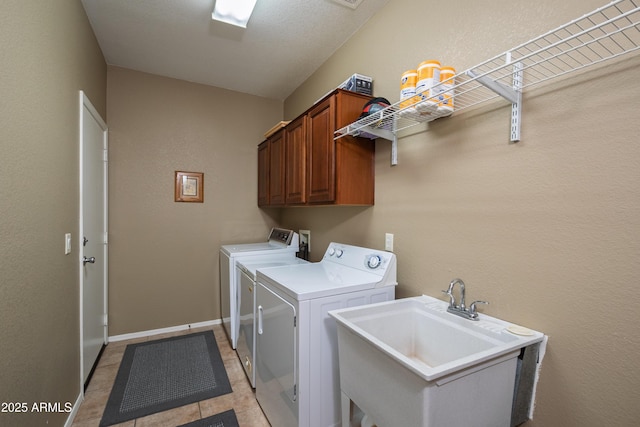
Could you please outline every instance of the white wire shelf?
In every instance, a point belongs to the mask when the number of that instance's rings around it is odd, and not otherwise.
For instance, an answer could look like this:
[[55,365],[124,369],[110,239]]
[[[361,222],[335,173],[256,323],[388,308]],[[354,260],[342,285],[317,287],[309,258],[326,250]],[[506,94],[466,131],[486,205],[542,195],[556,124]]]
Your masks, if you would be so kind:
[[[640,48],[640,0],[616,0],[581,17],[456,75],[449,80],[438,84],[433,92],[438,93],[439,89],[453,81],[454,116],[464,110],[500,97],[507,99],[512,104],[511,125],[511,142],[517,142],[520,138],[520,109],[522,89],[538,84],[635,51]],[[368,133],[392,141],[392,164],[397,164],[397,136],[400,131],[442,117],[435,114],[419,114],[413,106],[402,108],[400,101],[390,106],[355,122],[336,131],[335,139],[348,135],[356,136]],[[423,96],[422,103],[437,102],[436,96]]]

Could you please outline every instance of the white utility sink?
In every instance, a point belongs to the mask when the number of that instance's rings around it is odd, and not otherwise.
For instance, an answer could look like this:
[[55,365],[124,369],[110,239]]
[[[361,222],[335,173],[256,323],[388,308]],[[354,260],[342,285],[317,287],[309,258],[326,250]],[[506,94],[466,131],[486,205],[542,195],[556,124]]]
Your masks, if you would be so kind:
[[510,425],[517,359],[521,349],[543,340],[544,334],[481,314],[478,321],[471,321],[447,312],[448,303],[428,296],[423,296],[333,311],[329,313],[337,321],[341,383],[343,395],[343,426],[352,400],[380,427],[399,425],[424,426],[467,425],[497,427]]

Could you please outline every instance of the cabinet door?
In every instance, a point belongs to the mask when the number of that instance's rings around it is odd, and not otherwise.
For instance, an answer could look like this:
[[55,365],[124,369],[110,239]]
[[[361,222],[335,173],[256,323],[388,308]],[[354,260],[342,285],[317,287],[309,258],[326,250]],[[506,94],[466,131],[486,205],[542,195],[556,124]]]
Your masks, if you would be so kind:
[[269,168],[270,164],[269,151],[269,144],[267,140],[258,145],[258,202],[257,200],[258,206],[267,206],[269,203]]
[[285,168],[285,157],[284,134],[284,130],[281,130],[268,139],[270,148],[269,149],[269,162],[270,166],[269,179],[269,205],[274,206],[284,205],[285,201]]
[[331,96],[308,112],[308,141],[309,145],[308,162],[309,203],[331,202],[335,201],[335,144],[333,138],[333,133],[335,129],[335,96]]
[[286,196],[285,200],[287,205],[296,204],[304,204],[307,200],[306,169],[307,142],[306,135],[306,116],[304,115],[287,125],[285,136],[285,186]]

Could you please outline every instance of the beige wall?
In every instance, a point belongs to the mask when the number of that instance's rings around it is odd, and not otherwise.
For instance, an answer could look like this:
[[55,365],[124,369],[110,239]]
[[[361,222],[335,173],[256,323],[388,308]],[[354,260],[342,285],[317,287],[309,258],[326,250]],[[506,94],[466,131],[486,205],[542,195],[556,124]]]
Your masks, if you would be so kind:
[[[331,240],[383,249],[385,232],[394,233],[400,283],[397,290],[400,297],[424,294],[438,297],[454,276],[465,279],[469,298],[491,301],[483,312],[545,332],[550,338],[539,386],[535,418],[527,426],[628,426],[637,424],[640,381],[638,320],[640,264],[640,157],[638,108],[640,56],[619,64],[526,92],[523,104],[522,142],[508,145],[510,108],[503,100],[491,103],[478,112],[465,112],[429,125],[429,130],[400,140],[397,167],[389,166],[389,143],[379,139],[376,144],[376,204],[370,208],[320,208],[283,210],[282,224],[312,230],[312,259],[318,260]],[[285,118],[291,118],[354,71],[374,77],[375,95],[398,101],[400,74],[425,59],[438,58],[463,70],[603,5],[601,0],[542,1],[432,2],[393,0],[285,101]]]
[[[16,0],[4,0],[0,5],[0,128],[0,402],[26,402],[30,412],[17,414],[0,413],[0,425],[62,425],[69,414],[31,412],[33,402],[75,402],[80,394],[78,252],[77,244],[78,216],[79,90],[83,89],[103,118],[106,112],[106,66],[79,0],[49,2]],[[64,235],[71,232],[74,239],[72,254],[64,256]]]
[[[264,131],[283,118],[283,103],[110,67],[107,108],[107,69],[79,0],[44,2],[10,0],[0,3],[0,95],[0,304],[0,402],[74,402],[79,392],[79,359],[77,247],[70,256],[63,256],[63,233],[78,231],[78,90],[83,89],[110,126],[110,335],[121,334],[219,318],[217,250],[221,244],[263,239],[272,224],[312,230],[312,258],[317,261],[330,240],[382,248],[385,232],[394,233],[399,265],[398,295],[438,294],[453,277],[461,277],[468,283],[469,297],[490,300],[484,312],[546,332],[551,337],[541,377],[534,426],[573,426],[636,425],[639,378],[636,359],[640,344],[636,330],[640,247],[640,149],[636,141],[640,126],[637,115],[639,57],[525,94],[522,143],[507,145],[509,108],[499,100],[478,112],[467,112],[431,125],[430,130],[400,140],[399,166],[389,167],[389,143],[377,141],[376,204],[373,208],[319,208],[260,210],[256,207],[256,147]],[[601,5],[600,0],[540,1],[444,2],[393,0],[284,103],[284,118],[292,118],[354,71],[374,76],[376,93],[397,101],[399,74],[426,58],[440,58],[462,70]],[[205,204],[173,203],[173,171],[182,169],[205,172]],[[67,413],[0,414],[1,425],[62,425]],[[455,26],[450,21],[427,16],[455,17]],[[415,16],[423,18],[429,25],[418,25]]]
[[[262,211],[257,208],[257,145],[267,130],[282,118],[282,102],[109,66],[108,73],[108,108],[110,135],[109,181],[110,185],[110,263],[109,267],[110,287],[109,301],[110,335],[115,335],[219,319],[219,288],[218,249],[223,244],[265,240],[270,227],[278,220],[279,211]],[[174,175],[176,171],[204,172],[204,203],[174,203]]]

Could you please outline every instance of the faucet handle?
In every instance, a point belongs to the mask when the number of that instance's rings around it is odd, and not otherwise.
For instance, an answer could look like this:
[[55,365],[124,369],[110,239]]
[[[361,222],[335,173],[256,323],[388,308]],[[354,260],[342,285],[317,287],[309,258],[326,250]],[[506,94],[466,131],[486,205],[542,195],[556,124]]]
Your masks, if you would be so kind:
[[489,304],[489,302],[485,301],[478,300],[471,303],[468,310],[471,315],[477,316],[476,305],[477,304]]
[[455,302],[455,298],[451,290],[442,290],[442,294],[443,293],[448,296],[450,301],[449,302],[450,307],[454,308],[456,307]]

